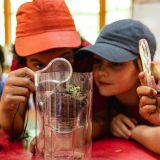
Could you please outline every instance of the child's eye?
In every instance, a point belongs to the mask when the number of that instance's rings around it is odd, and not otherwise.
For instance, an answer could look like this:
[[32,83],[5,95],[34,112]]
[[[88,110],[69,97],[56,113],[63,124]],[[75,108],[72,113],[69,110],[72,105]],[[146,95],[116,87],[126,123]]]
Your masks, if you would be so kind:
[[123,63],[112,63],[113,66],[118,67],[123,65]]
[[93,64],[96,65],[97,64],[101,64],[101,60],[96,58],[93,59]]
[[70,62],[72,62],[74,60],[73,57],[69,56],[71,57],[67,56],[69,57],[65,56],[67,57],[62,57],[68,60]]
[[43,69],[45,66],[44,64],[40,63],[36,64],[35,65],[36,69],[39,70]]

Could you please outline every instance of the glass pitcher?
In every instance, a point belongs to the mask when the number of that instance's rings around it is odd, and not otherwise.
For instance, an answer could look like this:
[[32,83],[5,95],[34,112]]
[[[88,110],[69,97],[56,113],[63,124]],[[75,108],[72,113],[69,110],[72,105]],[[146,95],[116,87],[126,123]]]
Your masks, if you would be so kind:
[[37,154],[43,152],[45,160],[89,160],[91,156],[91,142],[92,127],[91,116],[92,94],[92,73],[80,73],[72,72],[72,68],[69,62],[65,59],[61,58],[58,58],[53,60],[49,63],[47,67],[42,70],[35,73],[36,95],[36,103],[37,119],[36,123],[37,129],[37,137],[36,150]]

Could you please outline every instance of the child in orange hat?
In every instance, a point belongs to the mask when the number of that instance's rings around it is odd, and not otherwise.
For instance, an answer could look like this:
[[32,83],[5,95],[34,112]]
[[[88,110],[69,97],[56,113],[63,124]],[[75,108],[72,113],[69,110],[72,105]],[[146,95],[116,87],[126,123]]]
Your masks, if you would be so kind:
[[[83,45],[80,37],[76,30],[72,17],[66,5],[63,0],[34,0],[33,2],[29,2],[25,3],[19,8],[16,16],[17,18],[16,38],[15,43],[15,53],[12,69],[16,69],[10,73],[6,81],[0,104],[0,121],[1,125],[9,135],[13,138],[18,138],[22,133],[24,129],[24,124],[26,112],[28,109],[28,101],[30,94],[35,91],[34,78],[34,72],[43,68],[53,59],[58,57],[62,57],[68,59],[74,66],[74,53]],[[105,129],[106,123],[101,118],[103,112],[95,112],[98,116],[93,124],[93,137],[95,138],[103,134]],[[99,109],[103,103],[103,97],[100,101]],[[18,65],[24,68],[16,68],[17,64]],[[99,96],[97,93],[96,98]],[[83,68],[80,68],[81,72]],[[80,65],[82,67],[85,65]],[[76,70],[80,70],[76,68]],[[14,131],[13,129],[14,124]]]

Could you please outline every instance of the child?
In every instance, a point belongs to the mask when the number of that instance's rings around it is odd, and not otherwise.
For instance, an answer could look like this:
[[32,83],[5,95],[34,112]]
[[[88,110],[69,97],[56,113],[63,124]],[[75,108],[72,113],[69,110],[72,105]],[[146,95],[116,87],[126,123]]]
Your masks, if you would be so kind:
[[160,125],[160,98],[158,94],[157,96],[157,91],[153,85],[153,88],[148,86],[147,86],[145,78],[145,76],[144,72],[142,72],[139,74],[139,78],[142,86],[140,86],[137,88],[137,92],[140,98],[139,107],[139,111],[141,115],[142,116],[147,120],[154,124],[155,125]]
[[[62,0],[34,0],[33,2],[29,2],[25,3],[18,9],[17,15],[17,23],[16,34],[15,49],[17,54],[14,58],[13,62],[12,69],[16,69],[10,73],[6,81],[0,104],[0,122],[2,126],[5,130],[8,135],[13,138],[19,138],[22,133],[24,129],[24,124],[26,112],[28,109],[28,100],[31,92],[35,92],[34,77],[34,72],[43,68],[54,58],[61,57],[68,59],[73,65],[74,61],[73,57],[74,53],[82,44],[80,37],[76,30],[72,17],[64,1]],[[93,137],[95,138],[103,134],[106,124],[101,118],[101,114],[98,110],[96,120],[93,124]]]
[[152,60],[156,49],[156,43],[154,35],[150,31],[147,26],[138,21],[129,19],[117,21],[104,27],[96,41],[94,45],[86,48],[81,49],[79,53],[83,53],[87,52],[94,53],[94,62],[93,69],[94,79],[97,86],[101,95],[108,97],[108,101],[107,106],[112,110],[112,114],[110,126],[111,133],[115,136],[127,139],[132,139],[138,142],[143,145],[147,148],[156,153],[160,154],[160,140],[159,136],[160,132],[160,127],[155,127],[151,126],[144,121],[140,116],[138,112],[139,108],[139,98],[136,92],[137,88],[140,84],[138,77],[140,71],[138,65],[139,53],[138,48],[139,40],[144,38],[148,41],[152,55]]

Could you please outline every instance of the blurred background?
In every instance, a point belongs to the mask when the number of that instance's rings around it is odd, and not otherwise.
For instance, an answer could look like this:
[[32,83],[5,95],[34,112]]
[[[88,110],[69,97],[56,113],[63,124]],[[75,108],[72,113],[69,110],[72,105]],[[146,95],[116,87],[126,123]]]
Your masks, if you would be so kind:
[[[79,31],[84,38],[93,44],[95,41],[100,31],[104,25],[108,24],[117,20],[122,19],[131,18],[139,20],[148,26],[153,32],[155,34],[158,46],[155,58],[156,60],[160,60],[160,31],[159,27],[160,21],[159,22],[160,12],[160,0],[65,0],[74,18],[77,30]],[[4,53],[5,57],[5,64],[6,68],[10,66],[12,58],[11,47],[15,40],[16,14],[18,8],[22,3],[32,1],[30,0],[0,0],[0,39],[0,44],[3,48]]]

